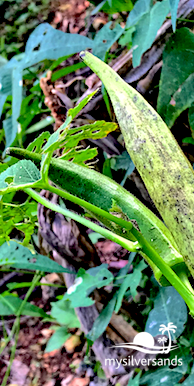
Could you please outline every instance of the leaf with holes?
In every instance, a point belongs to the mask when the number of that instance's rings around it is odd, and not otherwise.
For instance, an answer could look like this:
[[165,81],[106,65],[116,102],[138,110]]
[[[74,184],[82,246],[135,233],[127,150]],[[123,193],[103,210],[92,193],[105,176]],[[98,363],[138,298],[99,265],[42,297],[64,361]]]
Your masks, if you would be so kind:
[[61,156],[60,159],[67,160],[65,161],[70,161],[83,166],[89,166],[93,163],[89,164],[85,164],[86,161],[93,160],[98,154],[97,148],[91,148],[91,150],[88,146],[88,148],[79,150],[73,149],[70,150]]
[[37,270],[45,272],[57,272],[55,273],[63,272],[72,273],[72,271],[64,268],[46,256],[38,254],[32,254],[29,249],[18,243],[16,241],[10,240],[9,243],[4,243],[0,248],[0,266],[7,265],[11,266],[15,268],[22,269]]
[[35,186],[35,185],[40,179],[40,173],[39,171],[33,162],[29,160],[22,160],[6,169],[5,171],[0,174],[0,193],[3,194],[13,191],[18,190],[22,188]]
[[45,144],[45,142],[49,139],[51,135],[48,131],[41,133],[35,140],[28,145],[27,150],[30,151],[37,153],[41,153],[42,149]]
[[63,153],[60,159],[68,160],[72,159],[71,160],[76,163],[85,166],[85,161],[92,159],[97,155],[97,149],[89,149],[89,148],[81,150],[76,148],[80,141],[87,139],[92,139],[94,140],[106,137],[109,133],[117,129],[117,125],[116,123],[101,121],[96,121],[95,123],[86,125],[79,127],[73,129],[69,128],[66,134],[65,139],[63,144],[64,148]]

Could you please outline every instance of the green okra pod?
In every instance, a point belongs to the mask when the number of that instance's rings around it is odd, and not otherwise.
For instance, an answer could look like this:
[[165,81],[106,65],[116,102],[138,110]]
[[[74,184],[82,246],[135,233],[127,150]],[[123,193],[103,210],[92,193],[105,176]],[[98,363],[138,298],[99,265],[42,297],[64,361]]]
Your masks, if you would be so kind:
[[[75,196],[108,212],[112,212],[113,200],[129,221],[132,220],[132,223],[137,227],[144,238],[166,262],[175,272],[180,271],[187,272],[182,256],[177,250],[176,245],[169,231],[163,223],[147,208],[136,198],[122,187],[111,179],[95,171],[68,161],[52,158],[49,169],[49,176],[50,180],[67,192],[71,193]],[[125,229],[124,234],[122,227],[95,213],[95,217],[102,223],[110,229],[121,236],[128,238],[135,242],[138,231],[133,227],[133,234]],[[29,159],[35,163],[37,167],[40,167],[41,159],[42,155],[18,148],[9,148],[7,153],[20,159]],[[154,272],[156,279],[163,285],[169,285],[169,283],[162,274],[159,268],[154,265],[147,254],[144,249],[143,255],[149,263]]]

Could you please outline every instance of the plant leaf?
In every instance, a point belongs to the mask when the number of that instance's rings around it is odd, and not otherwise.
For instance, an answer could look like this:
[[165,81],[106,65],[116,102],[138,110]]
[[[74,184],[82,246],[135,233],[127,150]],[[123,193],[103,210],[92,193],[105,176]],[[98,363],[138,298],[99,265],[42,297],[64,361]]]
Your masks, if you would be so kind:
[[69,334],[66,327],[59,327],[54,333],[49,340],[46,346],[45,352],[47,353],[60,348],[71,335],[70,332]]
[[146,324],[145,331],[150,333],[153,336],[159,335],[158,334],[160,324],[164,324],[166,325],[170,322],[177,326],[176,332],[172,334],[174,339],[178,338],[184,330],[188,315],[187,314],[187,308],[185,303],[183,299],[173,287],[163,287],[162,289],[161,287],[157,296],[154,301],[154,308],[150,312]]
[[136,377],[132,379],[130,378],[128,383],[127,386],[138,386],[141,384],[139,383],[140,381],[141,372],[140,372],[135,376]]
[[142,260],[137,266],[134,270],[133,273],[128,274],[124,280],[123,281],[118,291],[117,298],[117,303],[115,309],[115,311],[117,314],[121,306],[124,295],[128,288],[130,288],[133,299],[134,299],[137,293],[137,291],[136,290],[140,282],[142,276],[142,272],[147,266],[147,264]]
[[[189,85],[187,80],[194,72],[194,36],[192,32],[187,28],[181,28],[170,38],[165,48],[163,55],[163,64],[161,76],[160,81],[159,93],[157,107],[158,112],[163,118],[170,128],[177,116],[176,98],[180,98],[178,95],[183,93],[182,89],[182,85],[187,81],[188,87]],[[191,98],[189,94],[190,91],[184,88],[184,95],[182,98],[183,100],[185,96],[185,108],[189,107],[188,106],[188,101],[190,101],[190,107],[192,103]],[[184,102],[180,110],[183,111],[184,107]]]
[[6,132],[6,146],[10,146],[14,142],[18,129],[18,125],[17,121],[19,117],[22,99],[22,73],[24,69],[33,66],[33,65],[46,59],[54,60],[64,56],[69,56],[78,52],[82,49],[93,48],[94,42],[90,39],[84,36],[77,34],[64,33],[64,32],[57,30],[52,27],[47,23],[41,23],[31,34],[26,45],[25,53],[19,56],[17,55],[14,57],[1,68],[0,82],[2,86],[0,96],[1,96],[0,105],[3,105],[7,96],[13,93],[12,112],[12,118],[4,122],[4,128]]
[[[97,92],[99,90],[95,90],[95,91],[86,96],[78,105],[73,108],[69,109],[68,112],[67,116],[72,118],[70,119],[73,120],[78,114],[87,104],[93,97]],[[61,129],[63,128],[62,126]]]
[[45,143],[46,140],[47,142],[50,137],[51,136],[49,132],[46,131],[46,132],[41,133],[33,142],[28,145],[27,150],[30,151],[37,153],[40,153],[42,150],[42,148]]
[[65,268],[64,268],[57,263],[46,256],[38,254],[32,254],[28,248],[10,239],[9,244],[5,243],[0,246],[0,266],[7,265],[11,266],[15,268],[22,269],[37,270],[45,272],[64,272],[71,273],[73,272]]
[[136,25],[144,15],[145,15],[150,11],[151,7],[151,0],[140,0],[136,1],[134,6],[128,17],[127,21],[126,26],[127,29],[131,27]]
[[56,302],[51,303],[52,308],[51,311],[51,316],[56,319],[59,324],[63,325],[63,324],[70,328],[78,328],[80,327],[80,323],[74,310],[70,305],[70,302],[71,301],[62,299]]
[[32,32],[27,42],[25,52],[25,56],[23,62],[23,68],[29,67],[43,60],[47,59],[58,59],[63,56],[69,56],[78,52],[83,49],[89,48],[93,48],[93,41],[87,37],[77,34],[65,33],[52,27],[47,23],[42,23]]
[[189,123],[192,131],[193,130],[194,132],[194,103],[192,103],[189,109],[188,115],[189,121]]
[[104,61],[105,60],[106,52],[108,52],[111,47],[115,41],[117,41],[119,38],[123,33],[123,28],[118,24],[116,25],[114,29],[111,30],[110,27],[112,23],[113,22],[108,22],[110,23],[105,24],[96,35],[93,41],[94,44],[93,49],[94,54]]
[[158,29],[160,28],[170,10],[169,0],[164,0],[161,2],[156,2],[148,13],[144,14],[136,26],[136,30],[133,35],[132,44],[133,42],[133,66],[135,67],[140,64],[142,54],[148,49],[150,48],[157,34]]
[[171,17],[172,25],[174,33],[176,29],[176,24],[177,12],[178,8],[179,0],[169,0],[170,5]]
[[182,377],[184,373],[187,369],[187,366],[180,366],[182,367],[177,366],[177,367],[173,369],[166,366],[162,368],[159,368],[153,372],[153,371],[143,375],[140,380],[140,385],[153,386],[157,386],[161,384],[164,386],[171,386],[178,382]]
[[[23,300],[17,297],[13,296],[9,295],[11,296],[0,296],[0,315],[5,316],[16,314],[20,307],[23,301]],[[22,313],[22,315],[29,315],[35,317],[47,317],[48,319],[48,315],[40,308],[27,302],[24,307]]]
[[[93,268],[87,271],[82,268],[79,270],[74,284],[70,287],[68,289],[63,299],[71,301],[71,307],[87,307],[95,303],[91,298],[87,296],[96,288],[100,288],[111,283],[113,279],[113,274],[105,268],[103,264],[99,267]],[[94,275],[91,274],[94,273]]]
[[40,180],[40,173],[39,171],[33,162],[28,160],[22,160],[6,169],[5,171],[0,174],[0,192],[5,194],[6,193],[16,190],[17,188],[33,186],[33,184]]
[[11,231],[15,228],[21,231],[25,234],[25,238],[22,243],[24,246],[28,244],[33,233],[35,225],[35,222],[37,222],[37,203],[34,201],[30,202],[28,201],[21,205],[14,206],[10,206],[4,201],[0,207],[0,245],[9,240],[9,235]]
[[114,295],[112,299],[108,302],[107,306],[104,308],[95,321],[91,329],[86,336],[90,341],[94,342],[98,337],[102,335],[109,323],[113,313],[116,301],[116,296]]
[[77,150],[76,148],[78,144],[81,140],[87,139],[91,139],[95,140],[97,139],[106,137],[109,133],[117,129],[117,124],[110,122],[101,121],[97,121],[94,123],[71,129],[71,127],[67,130],[63,144],[64,150],[62,156],[59,158],[65,160],[70,160],[70,159],[74,162],[83,166],[86,166],[85,161],[92,159],[97,155],[97,150],[93,149],[85,148],[87,149]]

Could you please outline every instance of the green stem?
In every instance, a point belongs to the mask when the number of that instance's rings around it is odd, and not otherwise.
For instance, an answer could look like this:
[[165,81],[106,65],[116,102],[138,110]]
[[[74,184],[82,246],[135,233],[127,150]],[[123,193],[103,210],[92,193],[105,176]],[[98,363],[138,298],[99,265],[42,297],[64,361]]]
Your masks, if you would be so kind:
[[60,207],[57,205],[52,203],[28,187],[25,191],[28,194],[34,199],[46,207],[54,211],[58,212],[79,222],[87,227],[92,229],[97,232],[101,234],[105,237],[119,244],[131,252],[131,244],[133,244],[133,251],[134,251],[141,246],[141,250],[146,254],[161,271],[166,278],[182,297],[188,306],[190,310],[191,315],[194,316],[194,296],[175,273],[161,257],[135,228],[131,229],[134,236],[140,243],[135,245],[131,242],[95,224],[90,221],[83,218],[78,215]]
[[13,326],[10,334],[5,341],[3,346],[0,351],[0,355],[2,353],[7,345],[11,340],[14,334],[15,334],[15,343],[13,348],[12,349],[9,365],[8,366],[2,383],[1,386],[6,386],[7,380],[9,376],[10,371],[15,355],[16,348],[19,335],[20,327],[20,316],[26,303],[32,292],[36,286],[37,282],[39,282],[40,279],[42,275],[38,273],[37,273],[33,279],[31,285],[31,286],[27,292],[27,293],[24,300],[18,310],[16,314],[16,319]]
[[76,221],[98,233],[99,233],[106,238],[114,242],[119,244],[124,248],[132,252],[134,252],[141,248],[141,246],[137,241],[133,242],[113,233],[113,232],[106,229],[84,218],[79,215],[72,212],[66,209],[61,208],[59,205],[54,204],[43,197],[32,189],[31,188],[27,188],[23,190],[35,200],[44,206],[54,211],[62,214],[67,217],[71,218],[75,221]]
[[[194,20],[191,20],[182,18],[178,18],[175,20],[179,21],[188,22],[194,23]],[[168,17],[167,15],[167,19],[171,19],[171,16]]]
[[109,220],[121,226],[121,227],[131,231],[132,227],[133,229],[133,224],[130,222],[124,220],[115,216],[108,212],[90,203],[63,190],[55,187],[49,184],[43,188],[61,197],[70,201],[88,210]]

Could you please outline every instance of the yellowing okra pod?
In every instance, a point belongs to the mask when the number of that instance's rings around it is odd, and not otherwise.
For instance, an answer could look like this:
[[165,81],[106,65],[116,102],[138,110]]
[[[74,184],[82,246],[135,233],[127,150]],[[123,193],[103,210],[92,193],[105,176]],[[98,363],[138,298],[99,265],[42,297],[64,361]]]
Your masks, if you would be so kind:
[[187,159],[170,131],[162,119],[144,98],[133,88],[129,85],[111,68],[99,59],[88,52],[82,52],[80,55],[86,65],[88,65],[99,77],[103,83],[109,95],[119,124],[124,138],[127,150],[130,155],[146,186],[149,193],[164,221],[173,236],[180,252],[194,277],[194,175],[192,167]]

